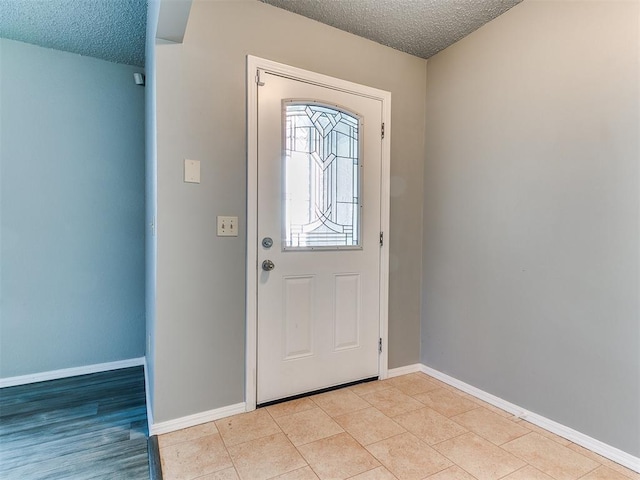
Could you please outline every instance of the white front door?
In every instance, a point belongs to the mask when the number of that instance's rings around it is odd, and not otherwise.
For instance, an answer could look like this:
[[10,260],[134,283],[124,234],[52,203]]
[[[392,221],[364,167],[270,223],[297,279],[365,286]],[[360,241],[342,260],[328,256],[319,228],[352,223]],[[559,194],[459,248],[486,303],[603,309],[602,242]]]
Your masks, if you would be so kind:
[[263,403],[315,390],[378,376],[380,325],[381,140],[382,100],[280,76],[262,70],[258,90],[258,112],[257,251],[257,404]]

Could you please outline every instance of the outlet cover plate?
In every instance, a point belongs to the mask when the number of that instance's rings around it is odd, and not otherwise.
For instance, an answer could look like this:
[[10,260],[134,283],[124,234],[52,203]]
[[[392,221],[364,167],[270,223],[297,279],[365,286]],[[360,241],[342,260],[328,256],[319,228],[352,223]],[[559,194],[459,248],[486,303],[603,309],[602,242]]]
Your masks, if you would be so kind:
[[194,160],[184,159],[184,182],[189,183],[200,183],[200,160]]

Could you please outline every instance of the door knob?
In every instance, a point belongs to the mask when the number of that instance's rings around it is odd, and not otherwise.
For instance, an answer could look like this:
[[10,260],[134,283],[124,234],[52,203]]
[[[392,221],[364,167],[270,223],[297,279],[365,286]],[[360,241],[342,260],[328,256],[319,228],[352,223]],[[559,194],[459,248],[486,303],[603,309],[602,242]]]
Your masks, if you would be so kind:
[[270,260],[264,260],[262,263],[262,269],[265,271],[270,271],[274,269],[275,268],[275,264]]

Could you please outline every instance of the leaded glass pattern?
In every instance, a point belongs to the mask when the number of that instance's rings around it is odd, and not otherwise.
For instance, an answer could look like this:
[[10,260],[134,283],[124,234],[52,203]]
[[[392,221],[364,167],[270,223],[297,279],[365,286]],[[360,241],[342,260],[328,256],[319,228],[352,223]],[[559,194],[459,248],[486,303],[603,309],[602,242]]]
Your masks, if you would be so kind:
[[284,248],[321,248],[360,247],[360,174],[359,119],[341,110],[314,103],[285,103],[285,136],[284,157],[285,183]]

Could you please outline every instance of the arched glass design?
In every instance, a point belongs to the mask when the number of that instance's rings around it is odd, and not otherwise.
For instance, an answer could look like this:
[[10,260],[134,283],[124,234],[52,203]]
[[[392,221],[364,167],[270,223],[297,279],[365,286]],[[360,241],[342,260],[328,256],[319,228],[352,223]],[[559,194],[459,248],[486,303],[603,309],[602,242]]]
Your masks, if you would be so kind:
[[321,249],[360,248],[360,217],[361,161],[359,136],[360,132],[360,118],[339,109],[312,102],[284,102],[285,135],[284,142],[284,249]]

